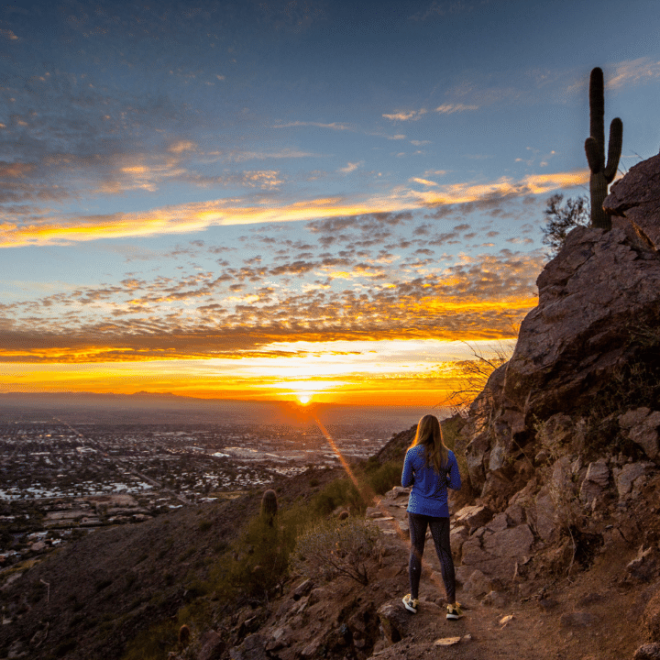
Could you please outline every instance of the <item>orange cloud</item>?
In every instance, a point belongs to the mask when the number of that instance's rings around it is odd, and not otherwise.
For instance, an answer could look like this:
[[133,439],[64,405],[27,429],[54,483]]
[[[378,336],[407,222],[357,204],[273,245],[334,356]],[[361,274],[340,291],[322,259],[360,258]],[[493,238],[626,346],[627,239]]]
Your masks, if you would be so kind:
[[0,224],[0,247],[15,247],[33,245],[62,244],[79,241],[194,232],[214,226],[296,221],[352,216],[365,214],[395,212],[416,208],[458,204],[516,196],[545,193],[557,189],[583,185],[589,180],[587,169],[570,172],[528,176],[517,182],[505,177],[494,182],[483,184],[463,183],[446,185],[432,191],[419,191],[400,188],[387,195],[360,201],[354,201],[340,197],[318,198],[281,205],[271,204],[249,205],[241,203],[240,199],[218,200],[200,203],[165,207],[142,213],[119,213],[101,216],[67,216],[54,220],[21,224],[7,222]]

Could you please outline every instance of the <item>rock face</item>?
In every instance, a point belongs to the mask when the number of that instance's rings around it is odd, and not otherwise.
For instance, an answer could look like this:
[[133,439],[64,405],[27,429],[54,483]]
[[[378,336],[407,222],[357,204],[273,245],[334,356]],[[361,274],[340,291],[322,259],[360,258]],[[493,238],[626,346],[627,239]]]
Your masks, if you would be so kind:
[[[652,344],[656,353],[660,343],[660,255],[655,246],[660,247],[660,155],[634,167],[615,187],[606,201],[607,208],[618,215],[611,231],[579,226],[570,233],[560,253],[548,263],[537,279],[539,302],[522,323],[515,351],[509,362],[493,372],[483,392],[472,405],[469,422],[465,428],[467,469],[471,484],[484,503],[502,509],[529,476],[532,461],[543,462],[566,441],[572,441],[589,430],[575,426],[581,417],[587,418],[596,404],[615,411],[621,391],[603,392],[603,383],[615,383],[622,374],[630,374],[638,363],[644,363]],[[618,409],[619,426],[615,430],[641,448],[649,459],[660,462],[660,414],[639,404],[636,414]],[[584,503],[594,503],[607,485],[604,466],[594,467],[581,496]],[[524,461],[511,460],[531,441],[536,441],[535,453]],[[628,385],[619,387],[625,393]]]
[[[587,554],[604,542],[603,537],[589,531],[587,522],[594,513],[597,519],[607,507],[619,506],[622,512],[636,500],[660,466],[660,295],[660,155],[636,166],[614,188],[605,205],[615,216],[612,231],[583,227],[572,230],[559,254],[548,263],[537,279],[539,303],[522,322],[515,351],[509,362],[493,372],[484,390],[471,406],[467,423],[461,432],[469,481],[477,497],[476,503],[455,513],[452,535],[460,559],[457,574],[467,591],[480,598],[487,590],[518,583],[542,565],[561,572],[582,559],[574,550],[580,543]],[[657,574],[660,555],[644,548],[627,569],[627,581],[642,582]],[[646,616],[650,642],[660,642],[660,619],[656,613]],[[565,627],[589,626],[595,623],[578,612],[562,621]]]
[[571,232],[561,253],[547,265],[538,278],[539,304],[523,321],[516,350],[506,369],[505,395],[523,414],[533,409],[536,415],[545,418],[554,413],[566,412],[567,403],[574,408],[589,401],[602,385],[604,376],[629,361],[631,352],[631,318],[638,326],[655,327],[660,317],[658,293],[660,289],[660,259],[654,250],[635,245],[621,227],[608,232],[590,228],[579,228]]
[[610,193],[604,201],[604,208],[610,215],[623,217],[630,221],[635,229],[651,242],[656,249],[660,247],[660,154],[632,167],[626,175],[612,186]]

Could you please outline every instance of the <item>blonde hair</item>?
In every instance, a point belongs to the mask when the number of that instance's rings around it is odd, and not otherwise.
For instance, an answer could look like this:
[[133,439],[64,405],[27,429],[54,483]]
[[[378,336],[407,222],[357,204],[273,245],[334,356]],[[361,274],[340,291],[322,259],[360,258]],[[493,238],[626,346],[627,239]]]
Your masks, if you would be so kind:
[[448,465],[448,449],[444,443],[441,427],[437,418],[433,415],[425,415],[418,423],[415,437],[411,447],[422,445],[425,449],[425,461],[427,466],[432,466],[435,471],[440,473],[444,466]]

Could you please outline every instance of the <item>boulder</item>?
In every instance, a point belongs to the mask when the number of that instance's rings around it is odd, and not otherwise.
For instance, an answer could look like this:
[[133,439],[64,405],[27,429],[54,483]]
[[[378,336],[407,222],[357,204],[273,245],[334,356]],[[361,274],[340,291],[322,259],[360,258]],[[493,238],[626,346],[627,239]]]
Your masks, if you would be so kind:
[[492,582],[484,573],[477,569],[478,570],[474,570],[463,586],[464,591],[476,597],[479,597],[492,591],[493,586]]
[[493,517],[493,513],[488,507],[479,505],[471,505],[461,508],[454,516],[454,522],[460,525],[465,525],[471,529],[475,529],[483,526],[489,522]]
[[618,418],[619,424],[629,439],[639,445],[644,451],[647,457],[653,460],[658,459],[659,451],[659,440],[658,429],[660,426],[660,411],[652,411],[644,406],[636,409],[630,410]]
[[495,579],[507,582],[514,578],[516,565],[529,559],[534,541],[534,537],[528,525],[524,524],[513,528],[509,528],[494,532],[485,529],[483,535],[475,534],[463,544],[462,555],[462,563],[469,568],[478,570],[490,579]]
[[642,239],[647,241],[656,249],[660,248],[660,154],[634,165],[624,177],[612,185],[610,193],[604,200],[604,208],[610,215],[617,216],[627,219]]
[[649,582],[658,574],[658,566],[659,554],[658,549],[652,546],[645,548],[643,544],[639,549],[637,555],[626,567],[627,579],[633,582]]
[[592,505],[602,494],[610,479],[610,471],[605,460],[601,459],[598,461],[590,463],[580,489],[580,498],[582,502],[588,505]]
[[645,476],[654,466],[652,463],[644,462],[627,463],[619,470],[615,470],[615,479],[619,497],[622,498],[631,492],[634,482],[641,477]]
[[604,458],[597,461],[590,463],[587,469],[587,472],[585,476],[585,480],[592,482],[604,488],[608,485],[610,477],[610,471]]
[[384,500],[393,501],[401,501],[409,497],[411,489],[399,486],[395,486],[384,494],[383,498]]
[[225,651],[226,649],[226,645],[219,633],[213,630],[207,630],[202,636],[200,640],[200,650],[198,656],[199,660],[219,660]]
[[660,643],[660,590],[658,590],[650,600],[645,609],[643,617],[643,626],[649,642]]
[[625,229],[615,228],[608,232],[596,228],[578,227],[569,234],[562,250],[545,268],[538,277],[539,303],[522,322],[516,349],[506,368],[506,376],[502,395],[510,405],[515,405],[519,411],[535,415],[539,419],[546,419],[557,413],[567,413],[589,408],[607,376],[630,361],[635,349],[630,340],[631,330],[629,321],[633,317],[637,326],[657,327],[660,314],[657,295],[660,288],[660,260],[654,250],[640,245],[629,239]]
[[398,600],[387,602],[380,607],[377,612],[385,637],[390,644],[394,644],[407,636],[410,623],[410,619],[411,615],[406,611]]
[[510,526],[514,527],[523,523],[527,521],[527,516],[526,511],[524,507],[517,503],[512,503],[505,511],[509,525]]
[[236,647],[230,648],[229,655],[232,660],[269,660],[269,656],[265,649],[266,645],[266,639],[262,636],[258,634],[252,634],[245,638],[242,644]]
[[535,504],[536,524],[536,531],[541,539],[546,542],[551,542],[558,538],[559,532],[556,520],[556,511],[554,501],[550,494],[548,487],[543,487],[537,495]]
[[466,527],[462,526],[458,526],[450,531],[450,545],[454,558],[456,559],[460,558],[463,544],[469,537],[469,533]]
[[660,660],[660,643],[649,643],[641,646],[637,649],[634,655],[634,660]]

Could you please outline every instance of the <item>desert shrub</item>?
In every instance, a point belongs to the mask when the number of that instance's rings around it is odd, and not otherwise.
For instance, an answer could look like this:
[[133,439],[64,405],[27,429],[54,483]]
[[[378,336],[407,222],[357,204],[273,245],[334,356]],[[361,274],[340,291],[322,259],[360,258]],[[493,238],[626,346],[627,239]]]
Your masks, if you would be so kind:
[[271,592],[282,584],[287,574],[290,555],[295,546],[298,535],[306,524],[311,514],[310,510],[297,507],[281,512],[277,518],[277,524],[271,526],[268,519],[258,514],[249,521],[238,539],[231,544],[230,550],[223,555],[211,572],[211,584],[218,597],[232,599],[240,596],[267,600]]
[[441,423],[443,438],[445,444],[449,449],[454,450],[457,448],[457,443],[460,439],[460,433],[466,422],[459,416],[455,416],[442,420]]
[[349,507],[357,511],[363,512],[366,508],[366,504],[363,497],[354,484],[347,478],[343,478],[328,483],[320,492],[316,494],[312,500],[312,508],[314,512],[321,516],[325,516],[330,514],[337,508],[341,506]]
[[313,579],[324,579],[329,580],[340,575],[347,576],[366,586],[369,582],[367,563],[374,555],[379,537],[379,530],[373,525],[362,519],[350,518],[344,521],[324,521],[312,526],[300,535],[294,552],[294,563],[300,573]]
[[454,365],[456,374],[455,379],[456,384],[448,399],[456,413],[464,417],[466,416],[472,402],[484,389],[491,375],[495,370],[508,362],[513,352],[513,347],[503,342],[492,348],[487,352],[466,342],[467,346],[472,353],[472,359],[457,361]]
[[371,468],[367,465],[366,478],[366,482],[373,492],[380,495],[385,493],[395,486],[400,485],[402,466],[400,462],[390,461],[379,466]]
[[585,196],[580,196],[576,198],[568,198],[563,206],[563,195],[555,194],[546,200],[546,208],[544,212],[546,223],[542,228],[543,236],[542,242],[550,248],[549,258],[557,255],[563,246],[570,231],[579,226],[588,226],[590,222],[590,200]]
[[170,620],[153,626],[139,633],[128,645],[122,660],[165,660],[170,650],[176,646],[178,639],[178,625],[176,621]]
[[202,532],[204,532],[209,531],[212,527],[212,522],[208,520],[204,520],[200,521],[198,525],[198,529]]

